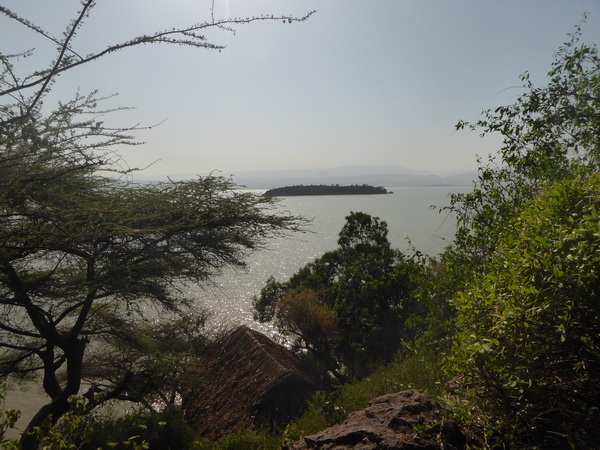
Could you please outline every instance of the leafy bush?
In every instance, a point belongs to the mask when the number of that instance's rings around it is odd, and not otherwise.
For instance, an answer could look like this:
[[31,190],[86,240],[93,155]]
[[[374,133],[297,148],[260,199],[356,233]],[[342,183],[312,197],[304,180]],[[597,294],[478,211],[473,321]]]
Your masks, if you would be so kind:
[[192,448],[194,442],[197,437],[193,430],[185,423],[179,411],[175,408],[170,407],[158,413],[147,412],[134,412],[117,418],[96,420],[93,426],[93,431],[87,443],[83,444],[82,449],[112,448],[131,448],[129,441],[144,442],[149,449],[159,450]]
[[13,409],[5,409],[4,406],[5,390],[6,386],[4,382],[0,381],[0,448],[5,449],[18,448],[18,444],[14,441],[6,438],[6,435],[9,430],[13,429],[20,416],[20,411]]
[[500,421],[523,445],[528,442],[557,443],[577,442],[584,446],[600,439],[600,247],[600,174],[584,180],[578,178],[546,186],[543,194],[501,233],[491,264],[471,288],[455,298],[458,311],[457,333],[452,360],[457,370],[465,371],[483,406],[494,413]]

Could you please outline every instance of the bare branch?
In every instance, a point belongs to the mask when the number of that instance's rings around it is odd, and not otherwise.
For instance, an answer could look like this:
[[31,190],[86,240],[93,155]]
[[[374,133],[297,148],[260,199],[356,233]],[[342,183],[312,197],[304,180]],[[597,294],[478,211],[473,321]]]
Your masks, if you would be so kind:
[[[30,21],[20,16],[6,7],[0,6],[0,13],[1,13],[18,22],[49,40],[60,46],[64,45],[59,41],[60,40],[51,36],[45,31],[40,27],[36,25]],[[82,57],[71,49],[69,47],[67,50],[75,55],[80,58]]]
[[76,31],[81,25],[94,3],[92,0],[84,2],[84,7],[68,32],[65,39],[61,44],[59,54],[53,66],[46,74],[26,83],[17,83],[11,87],[0,91],[0,97],[29,89],[41,85],[38,91],[24,113],[19,116],[6,120],[0,121],[0,126],[11,123],[15,123],[31,113],[40,100],[47,91],[52,80],[62,73],[84,64],[94,61],[112,53],[128,48],[146,44],[172,44],[212,50],[223,50],[225,46],[207,42],[206,37],[198,32],[213,28],[225,29],[233,32],[233,26],[247,24],[258,21],[282,21],[288,23],[305,21],[316,12],[314,10],[302,17],[297,17],[284,15],[280,16],[261,16],[245,18],[237,18],[214,21],[201,23],[184,28],[176,28],[147,35],[138,36],[128,41],[112,45],[101,51],[90,54],[84,57],[79,56],[78,60],[70,61],[65,59],[65,53],[71,52],[70,43],[74,37]]

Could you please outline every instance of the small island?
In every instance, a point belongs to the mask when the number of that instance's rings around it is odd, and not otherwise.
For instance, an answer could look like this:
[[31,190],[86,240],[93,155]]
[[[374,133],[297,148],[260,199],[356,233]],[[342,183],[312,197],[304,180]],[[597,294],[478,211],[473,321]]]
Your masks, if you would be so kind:
[[284,196],[304,196],[327,195],[363,195],[384,194],[388,194],[388,192],[383,186],[376,187],[364,184],[362,185],[352,185],[348,186],[332,185],[298,185],[275,188],[267,190],[264,195],[273,197]]

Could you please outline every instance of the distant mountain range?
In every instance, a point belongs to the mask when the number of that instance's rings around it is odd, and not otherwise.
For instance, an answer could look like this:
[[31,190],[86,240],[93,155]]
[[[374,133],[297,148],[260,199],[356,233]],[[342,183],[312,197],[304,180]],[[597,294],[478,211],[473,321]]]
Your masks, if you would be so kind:
[[[375,186],[394,187],[422,187],[445,186],[471,186],[478,175],[474,172],[435,173],[424,171],[416,171],[398,166],[342,166],[333,168],[311,169],[298,169],[267,171],[252,171],[229,174],[216,172],[216,175],[231,176],[235,183],[250,189],[268,189],[292,185],[328,185],[335,184],[344,185],[367,184]],[[143,176],[139,173],[135,178],[139,181],[152,181],[167,177]],[[177,174],[169,177],[175,180],[189,179],[194,178],[195,174]]]

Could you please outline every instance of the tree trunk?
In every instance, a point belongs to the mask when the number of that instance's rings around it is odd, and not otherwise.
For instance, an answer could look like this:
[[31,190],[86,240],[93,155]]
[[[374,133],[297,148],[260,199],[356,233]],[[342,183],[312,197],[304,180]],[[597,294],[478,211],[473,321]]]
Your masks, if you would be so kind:
[[21,437],[20,442],[23,450],[37,450],[39,446],[39,440],[30,434],[36,427],[40,427],[44,431],[56,423],[70,408],[69,398],[73,395],[78,394],[81,382],[83,358],[86,343],[79,339],[73,339],[63,347],[67,362],[67,381],[63,391],[49,403],[44,406],[34,415]]
[[23,450],[36,450],[39,446],[39,441],[33,436],[31,434],[35,427],[39,427],[43,430],[57,422],[59,418],[67,412],[69,408],[68,397],[63,392],[61,395],[40,409],[31,420],[22,435],[20,441]]

